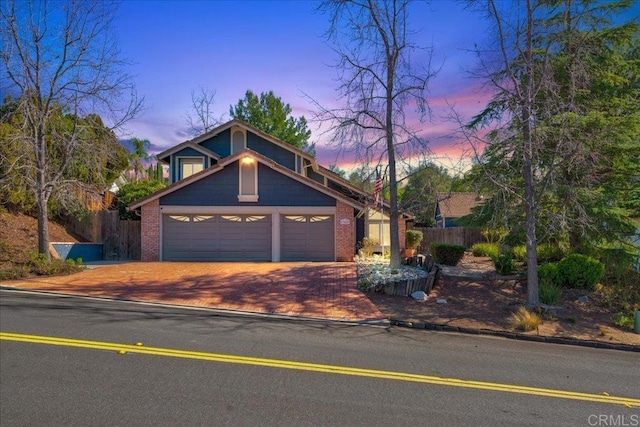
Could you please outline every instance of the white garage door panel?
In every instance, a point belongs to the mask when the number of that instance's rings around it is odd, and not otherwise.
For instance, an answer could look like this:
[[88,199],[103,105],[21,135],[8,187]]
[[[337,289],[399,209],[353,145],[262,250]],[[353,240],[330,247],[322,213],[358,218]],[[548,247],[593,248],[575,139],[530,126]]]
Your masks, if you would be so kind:
[[283,215],[281,218],[281,257],[283,261],[334,261],[335,257],[334,244],[334,216],[328,215]]
[[163,260],[188,261],[271,261],[271,217],[267,215],[256,216],[240,215],[163,215]]

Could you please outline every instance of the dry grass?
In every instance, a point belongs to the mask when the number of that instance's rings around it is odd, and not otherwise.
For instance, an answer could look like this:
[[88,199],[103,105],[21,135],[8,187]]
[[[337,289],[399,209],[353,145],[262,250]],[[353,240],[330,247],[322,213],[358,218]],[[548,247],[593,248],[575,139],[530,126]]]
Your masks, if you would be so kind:
[[540,317],[535,313],[531,312],[524,307],[520,307],[512,316],[512,323],[515,329],[524,331],[526,332],[538,329],[538,327],[541,322]]

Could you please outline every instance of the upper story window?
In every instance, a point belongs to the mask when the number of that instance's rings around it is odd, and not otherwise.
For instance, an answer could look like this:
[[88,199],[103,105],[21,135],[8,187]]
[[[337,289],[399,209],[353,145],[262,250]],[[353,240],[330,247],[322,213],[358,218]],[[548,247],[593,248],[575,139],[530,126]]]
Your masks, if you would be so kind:
[[254,158],[247,156],[240,159],[239,166],[239,191],[238,200],[241,202],[258,202],[258,163]]
[[232,131],[231,142],[231,154],[234,154],[246,148],[246,134],[244,130],[236,129]]
[[179,158],[179,179],[183,179],[195,174],[203,170],[204,168],[204,159],[200,157],[186,157],[184,158]]

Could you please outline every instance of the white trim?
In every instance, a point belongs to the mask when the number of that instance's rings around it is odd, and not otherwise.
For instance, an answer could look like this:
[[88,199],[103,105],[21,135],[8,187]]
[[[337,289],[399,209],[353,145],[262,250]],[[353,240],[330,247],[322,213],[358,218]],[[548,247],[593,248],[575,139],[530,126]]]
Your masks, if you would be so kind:
[[[258,202],[258,176],[259,162],[255,159],[250,163],[245,165],[243,161],[245,159],[241,158],[238,162],[238,171],[239,175],[238,182],[238,200],[241,202]],[[243,167],[247,167],[250,165],[254,168],[253,172],[254,186],[254,194],[242,194],[243,182]]]
[[336,206],[331,206],[308,207],[302,206],[194,206],[182,205],[178,206],[170,205],[164,206],[160,205],[160,212],[162,214],[258,214],[294,214],[336,215]]
[[[205,164],[205,156],[176,156],[177,170],[177,177],[171,176],[172,179],[177,178],[172,181],[176,182],[184,179],[189,177],[183,177],[182,170],[182,161],[186,159],[193,160],[201,159],[202,170],[195,172],[188,176],[191,176],[206,169]],[[169,172],[173,172],[172,170]]]
[[[246,129],[243,128],[236,125],[235,125],[230,128],[230,155],[233,155],[242,150],[247,148],[247,133]],[[236,132],[240,132],[242,133],[244,138],[243,143],[243,147],[241,150],[234,152],[234,139],[233,137]]]
[[172,155],[186,148],[191,148],[210,158],[217,160],[221,159],[220,155],[198,144],[195,144],[190,141],[186,142],[187,143],[180,144],[165,151],[156,155],[157,160],[162,162],[162,158],[170,157]]
[[272,233],[272,262],[281,262],[281,238],[280,227],[281,219],[280,221],[281,214],[275,212],[271,215],[272,221],[272,227],[271,225]]
[[241,202],[258,202],[259,196],[257,195],[238,195],[238,201]]

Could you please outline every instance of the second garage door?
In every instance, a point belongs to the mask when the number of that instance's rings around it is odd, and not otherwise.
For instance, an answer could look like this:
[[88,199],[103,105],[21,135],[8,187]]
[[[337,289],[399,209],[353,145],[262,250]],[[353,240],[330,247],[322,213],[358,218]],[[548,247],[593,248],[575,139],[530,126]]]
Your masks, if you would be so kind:
[[163,260],[177,261],[271,261],[271,215],[163,215]]
[[334,216],[330,215],[281,215],[281,261],[335,261],[334,236],[335,232],[334,223]]

